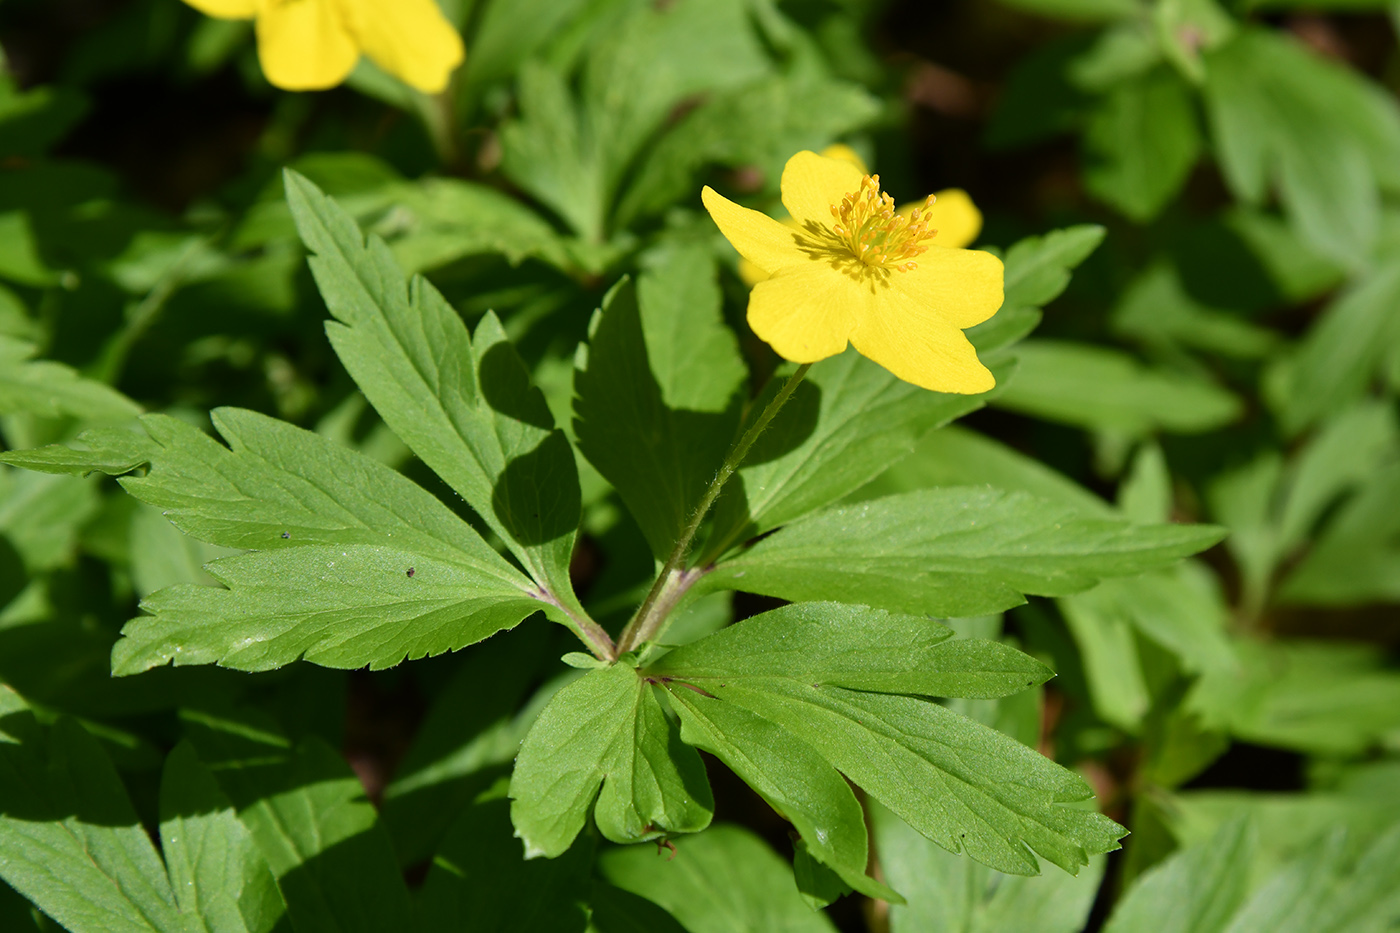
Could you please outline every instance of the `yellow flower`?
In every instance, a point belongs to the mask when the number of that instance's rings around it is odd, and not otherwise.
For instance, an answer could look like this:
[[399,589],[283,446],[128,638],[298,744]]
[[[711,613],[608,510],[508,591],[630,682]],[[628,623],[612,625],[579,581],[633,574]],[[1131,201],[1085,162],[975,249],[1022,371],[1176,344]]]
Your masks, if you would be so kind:
[[464,60],[464,49],[460,35],[443,15],[434,0],[184,0],[209,16],[230,19],[255,19],[259,55],[263,70],[271,84],[289,90],[325,89],[336,86],[346,78],[363,52],[381,68],[421,91],[434,94],[443,90],[452,71]]
[[843,352],[848,343],[901,379],[934,391],[973,394],[990,390],[996,383],[961,330],[990,318],[1002,304],[1003,263],[990,253],[940,245],[942,237],[930,224],[926,206],[896,214],[892,199],[879,191],[878,176],[865,175],[858,164],[805,151],[789,159],[781,180],[782,199],[795,223],[789,225],[733,203],[706,186],[702,200],[721,231],[745,259],[769,274],[751,290],[747,319],[754,332],[784,358],[805,364]]
[[[928,226],[937,232],[938,244],[945,247],[962,248],[972,244],[981,230],[983,217],[969,195],[962,189],[951,188],[935,192],[932,208],[926,208],[919,201],[900,207],[895,213],[907,216],[917,209],[922,209]],[[825,157],[838,159],[852,163],[864,174],[869,172],[863,160],[851,147],[838,143],[827,147],[820,154]],[[741,257],[738,267],[739,277],[751,287],[768,277],[768,272]],[[795,225],[796,221],[789,217],[782,222]]]

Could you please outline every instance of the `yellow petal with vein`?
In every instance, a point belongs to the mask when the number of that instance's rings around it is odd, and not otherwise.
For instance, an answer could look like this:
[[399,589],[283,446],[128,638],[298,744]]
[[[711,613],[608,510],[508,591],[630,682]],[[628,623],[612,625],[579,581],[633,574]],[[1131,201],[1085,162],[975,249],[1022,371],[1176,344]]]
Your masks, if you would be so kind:
[[[900,379],[933,391],[961,394],[976,394],[990,390],[995,384],[994,376],[978,361],[975,350],[962,331],[931,314],[877,313],[864,315],[850,338],[857,351],[887,369]],[[888,311],[905,311],[889,307]]]
[[927,315],[954,328],[968,328],[989,318],[1001,307],[1003,299],[1003,266],[1001,260],[988,252],[932,246],[917,258],[917,269],[893,272],[889,280],[890,291],[904,299],[898,303],[921,317]]
[[347,16],[348,27],[364,53],[383,69],[424,93],[438,93],[445,89],[451,74],[463,61],[464,49],[461,37],[456,28],[447,20],[434,0],[340,0]]
[[330,88],[340,84],[353,68],[359,56],[359,50],[347,31],[333,0],[287,0],[265,5],[256,20],[259,56],[266,78],[275,86],[290,90],[309,90]]
[[824,157],[810,151],[802,151],[790,158],[786,164],[781,181],[782,201],[794,219],[800,224],[814,222],[828,229],[834,222],[830,207],[840,203],[844,196],[858,190],[865,173],[850,162],[842,159]]
[[[946,248],[961,248],[971,245],[976,239],[982,228],[983,217],[967,192],[961,189],[946,189],[935,194],[935,203],[929,212],[929,226],[938,232],[934,242]],[[923,202],[916,202],[899,208],[898,213],[907,215],[915,209],[923,209]]]
[[750,295],[747,318],[751,329],[783,358],[800,363],[814,362],[843,352],[858,318],[869,308],[873,294],[854,279],[823,264],[809,262],[802,266],[783,269],[755,286]]
[[258,12],[258,0],[184,0],[188,5],[211,17],[226,19],[252,19]]
[[760,212],[745,208],[725,198],[707,186],[702,190],[702,201],[719,229],[740,254],[758,270],[770,274],[786,267],[809,262],[808,256],[798,248],[795,239],[798,232],[795,227],[773,219]]

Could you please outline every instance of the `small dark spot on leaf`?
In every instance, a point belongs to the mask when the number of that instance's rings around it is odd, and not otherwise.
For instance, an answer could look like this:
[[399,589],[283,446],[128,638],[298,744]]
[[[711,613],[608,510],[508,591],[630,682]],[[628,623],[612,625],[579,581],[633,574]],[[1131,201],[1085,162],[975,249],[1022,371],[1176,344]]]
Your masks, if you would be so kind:
[[283,531],[281,534],[281,538],[285,539],[289,539],[291,536],[289,532]]
[[406,572],[407,577],[411,578],[415,576],[415,568],[410,567]]

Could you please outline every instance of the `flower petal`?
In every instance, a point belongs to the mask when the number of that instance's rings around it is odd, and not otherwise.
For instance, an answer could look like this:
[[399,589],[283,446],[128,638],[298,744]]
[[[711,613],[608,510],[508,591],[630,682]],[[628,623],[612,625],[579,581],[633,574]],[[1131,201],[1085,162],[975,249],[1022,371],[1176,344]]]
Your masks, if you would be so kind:
[[256,21],[259,57],[266,77],[275,86],[290,90],[326,89],[340,84],[353,68],[359,56],[359,50],[348,33],[333,0],[286,0],[286,2],[264,4]]
[[820,156],[846,161],[854,165],[864,174],[868,173],[869,169],[861,157],[854,149],[843,143],[835,143],[822,150]]
[[[982,227],[983,216],[966,191],[959,189],[946,189],[936,193],[934,206],[928,212],[930,227],[937,231],[935,242],[945,248],[963,248],[974,242]],[[906,216],[915,209],[922,209],[924,202],[916,202],[898,208],[898,213]]]
[[782,201],[794,219],[803,225],[814,222],[828,229],[834,223],[830,207],[839,203],[846,195],[859,189],[864,173],[852,163],[843,159],[825,157],[810,151],[802,151],[791,157],[786,164],[781,181]]
[[351,32],[366,55],[382,68],[424,93],[438,93],[446,88],[450,75],[464,60],[464,46],[459,32],[445,17],[434,0],[340,0]]
[[255,17],[258,11],[258,0],[184,0],[188,5],[211,17],[226,19],[251,19]]
[[872,303],[873,293],[854,279],[824,264],[809,262],[802,266],[785,268],[756,285],[750,295],[747,318],[754,333],[770,345],[782,358],[801,363],[813,362],[843,352],[856,321]]
[[809,262],[809,257],[798,248],[795,238],[798,232],[795,226],[775,220],[760,212],[745,208],[725,198],[707,186],[702,191],[703,203],[722,233],[744,258],[761,272],[772,274],[783,268]]
[[[976,394],[990,390],[995,384],[994,376],[978,361],[975,350],[962,331],[932,315],[909,315],[902,303],[885,301],[886,307],[862,316],[850,339],[858,351],[905,381],[932,391],[962,394]],[[882,295],[890,297],[897,293],[885,290]]]
[[1000,259],[988,252],[932,246],[917,258],[917,267],[912,270],[894,272],[889,279],[890,289],[906,298],[908,306],[920,317],[927,317],[955,328],[968,328],[990,318],[1003,303],[1003,265]]

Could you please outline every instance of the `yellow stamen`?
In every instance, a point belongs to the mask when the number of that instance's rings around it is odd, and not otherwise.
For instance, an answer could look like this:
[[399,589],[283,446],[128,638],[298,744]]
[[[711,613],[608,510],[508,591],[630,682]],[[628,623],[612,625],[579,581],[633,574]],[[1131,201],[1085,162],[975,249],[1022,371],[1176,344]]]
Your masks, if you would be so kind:
[[857,191],[847,194],[839,205],[830,205],[836,222],[831,229],[860,261],[868,265],[903,271],[918,268],[913,258],[927,250],[925,243],[936,235],[937,231],[928,227],[929,211],[936,199],[931,194],[922,209],[917,209],[906,217],[896,214],[894,201],[889,195],[880,191],[878,175],[865,175]]

